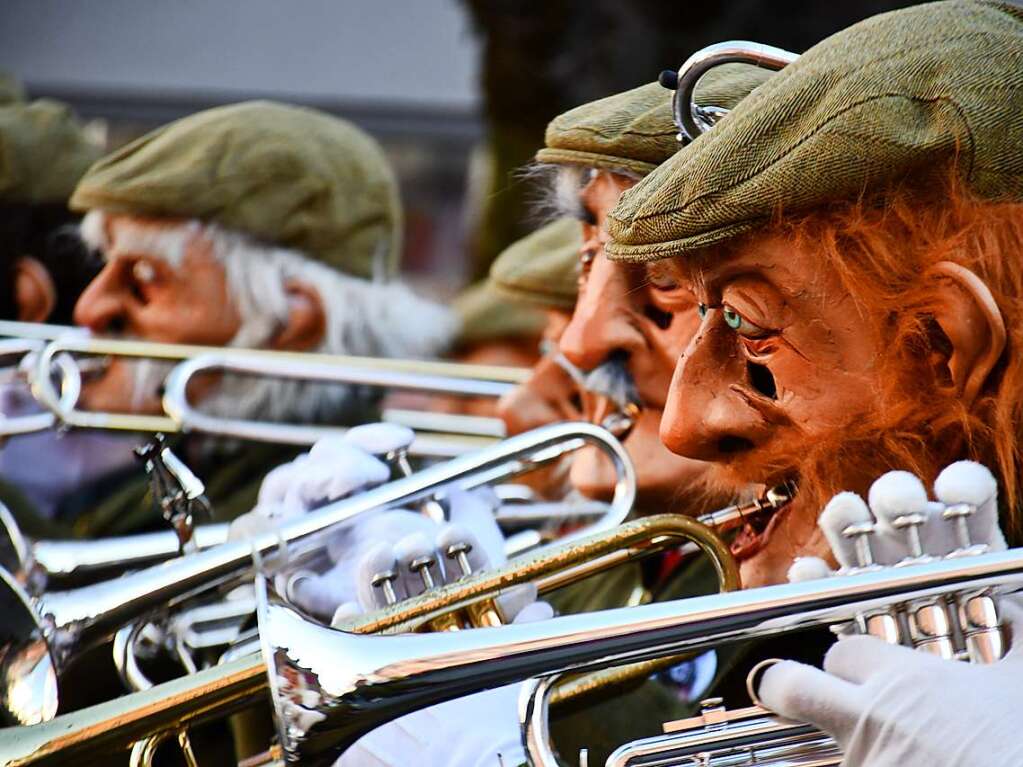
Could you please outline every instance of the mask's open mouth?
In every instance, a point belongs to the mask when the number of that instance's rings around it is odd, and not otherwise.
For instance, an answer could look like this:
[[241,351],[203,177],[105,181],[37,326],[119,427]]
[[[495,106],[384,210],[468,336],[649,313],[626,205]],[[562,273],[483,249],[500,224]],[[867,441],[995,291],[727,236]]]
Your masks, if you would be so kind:
[[[739,561],[749,559],[767,546],[772,536],[791,507],[791,500],[783,503],[775,504],[765,503],[759,511],[745,516],[745,521],[730,543],[731,554]],[[790,480],[783,485],[789,493],[789,499],[794,493],[796,484],[794,480]]]

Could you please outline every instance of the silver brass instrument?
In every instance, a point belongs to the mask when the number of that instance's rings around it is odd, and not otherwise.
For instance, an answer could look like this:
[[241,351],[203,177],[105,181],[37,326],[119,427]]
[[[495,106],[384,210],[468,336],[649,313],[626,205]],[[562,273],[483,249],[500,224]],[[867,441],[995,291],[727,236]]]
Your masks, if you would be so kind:
[[[125,571],[170,559],[179,555],[179,538],[173,530],[112,537],[89,541],[63,540],[34,540],[24,535],[8,509],[0,503],[0,565],[31,594],[39,594],[48,586],[93,580],[118,575]],[[228,524],[206,524],[195,527],[193,540],[200,550],[226,542]]]
[[[327,435],[345,433],[341,428],[214,418],[201,413],[188,402],[186,387],[192,376],[212,370],[241,372],[271,377],[312,380],[341,384],[355,384],[459,394],[469,396],[498,397],[526,378],[527,371],[515,368],[466,365],[435,361],[404,360],[154,343],[148,342],[63,336],[49,343],[38,355],[33,382],[33,392],[64,426],[169,433],[192,431],[249,439],[305,445]],[[49,375],[58,356],[72,354],[150,358],[184,363],[169,375],[164,399],[165,415],[152,415],[85,411],[66,405]],[[443,414],[431,414],[432,432],[419,432],[410,452],[417,455],[452,457],[491,443],[503,433],[503,425],[496,419],[473,420],[468,427],[464,415],[445,422]],[[76,384],[64,382],[63,388],[73,389]]]
[[[150,432],[205,431],[230,436],[294,444],[310,444],[324,434],[343,432],[298,425],[212,418],[190,405],[185,387],[192,376],[213,370],[261,376],[497,398],[527,378],[528,369],[422,360],[408,360],[166,344],[116,339],[91,338],[83,328],[0,321],[0,353],[7,357],[35,352],[41,355],[30,372],[35,396],[51,412],[36,414],[14,423],[0,424],[0,435],[26,433],[60,426]],[[167,397],[172,412],[181,416],[91,412],[75,408],[81,390],[83,365],[93,369],[112,356],[156,359],[187,363],[176,375],[182,384]],[[412,453],[446,458],[485,445],[505,435],[502,421],[494,418],[404,410],[385,409],[384,420],[409,426],[420,434]],[[7,378],[17,375],[16,368],[7,368]]]
[[544,622],[448,634],[407,634],[383,637],[355,635],[312,624],[260,583],[260,638],[269,673],[284,756],[305,764],[327,764],[368,730],[404,714],[443,701],[532,677],[599,667],[710,647],[723,642],[763,638],[793,630],[851,622],[864,612],[943,595],[989,589],[998,592],[1023,587],[1023,550],[1015,550],[940,561],[847,576],[563,617]]
[[46,721],[57,714],[60,675],[80,651],[112,637],[123,626],[160,609],[170,607],[199,592],[238,582],[250,574],[254,559],[264,563],[295,562],[322,548],[321,533],[366,511],[413,503],[449,486],[470,489],[524,473],[590,443],[601,449],[615,465],[617,480],[610,512],[592,525],[568,534],[560,540],[569,542],[598,530],[617,527],[631,510],[635,496],[635,474],[624,447],[605,430],[587,423],[563,423],[536,429],[472,454],[456,458],[324,507],[292,521],[277,530],[248,540],[227,543],[102,583],[66,591],[30,596],[13,576],[1,570],[0,613],[6,617],[0,632],[0,702],[11,719],[24,724]]
[[328,764],[364,733],[401,715],[460,696],[527,679],[709,648],[724,642],[764,638],[795,630],[853,622],[863,613],[919,600],[984,590],[997,595],[1023,588],[1023,548],[850,575],[556,618],[542,622],[460,632],[385,636],[357,635],[311,623],[260,583],[260,637],[267,670],[247,657],[217,667],[38,725],[0,731],[0,757],[9,765],[59,763],[124,748],[141,739],[221,716],[259,699],[268,672],[274,694],[283,756],[309,765]]
[[679,69],[672,85],[676,92],[673,98],[673,110],[676,125],[680,132],[679,138],[692,141],[708,130],[729,111],[714,105],[699,106],[692,96],[699,80],[708,70],[720,65],[730,63],[745,63],[773,70],[780,70],[797,59],[798,55],[773,46],[747,41],[728,41],[705,47],[688,58]]

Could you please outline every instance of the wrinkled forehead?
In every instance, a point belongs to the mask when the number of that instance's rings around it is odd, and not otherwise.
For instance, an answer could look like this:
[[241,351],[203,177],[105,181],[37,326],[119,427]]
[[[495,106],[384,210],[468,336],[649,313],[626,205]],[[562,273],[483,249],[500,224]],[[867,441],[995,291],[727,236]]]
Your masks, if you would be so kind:
[[90,247],[101,252],[105,260],[109,261],[126,255],[139,256],[164,260],[176,267],[183,263],[188,245],[202,231],[198,221],[183,219],[160,219],[118,214],[110,214],[94,209],[84,217],[81,226],[82,237]]

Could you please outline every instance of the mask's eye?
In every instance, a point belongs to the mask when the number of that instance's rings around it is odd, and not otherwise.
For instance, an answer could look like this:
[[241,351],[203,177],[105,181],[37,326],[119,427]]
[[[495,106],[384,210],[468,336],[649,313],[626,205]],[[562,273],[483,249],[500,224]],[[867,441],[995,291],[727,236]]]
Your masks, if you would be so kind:
[[722,313],[725,323],[743,337],[756,339],[760,338],[764,338],[770,335],[770,331],[755,324],[746,319],[731,307],[726,304],[722,306]]
[[698,314],[701,319],[705,318],[708,312],[708,308],[706,304],[699,303],[697,307]]

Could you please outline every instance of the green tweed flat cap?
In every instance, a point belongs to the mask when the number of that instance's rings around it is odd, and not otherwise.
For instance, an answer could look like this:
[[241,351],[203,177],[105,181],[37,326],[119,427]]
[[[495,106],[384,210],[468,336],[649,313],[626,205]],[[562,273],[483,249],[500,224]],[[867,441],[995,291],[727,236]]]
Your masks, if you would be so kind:
[[[546,146],[536,154],[539,163],[583,165],[612,171],[623,170],[645,176],[677,152],[681,146],[676,137],[678,131],[673,121],[671,92],[657,83],[651,83],[609,97],[582,105],[560,115],[549,123],[545,137]],[[746,64],[728,64],[711,70],[701,80],[693,96],[698,104],[731,108],[771,76],[773,72]]]
[[177,120],[142,137],[96,163],[80,182],[69,204],[76,210],[101,209],[110,212],[160,218],[196,218],[246,233],[258,239],[296,249],[345,273],[359,277],[388,276],[397,271],[401,245],[401,210],[396,180],[380,146],[370,136],[346,121],[309,109],[262,101],[256,101],[211,109]]
[[543,312],[497,290],[489,278],[469,286],[454,300],[452,307],[459,319],[461,327],[456,339],[456,345],[471,345],[490,341],[526,339],[540,336],[546,324],[546,318]]
[[779,211],[799,212],[906,181],[928,183],[936,173],[946,173],[952,161],[973,192],[991,199],[1023,199],[1023,8],[997,3],[956,0],[917,6],[873,17],[825,39],[760,87],[714,127],[622,196],[607,225],[612,238],[606,252],[618,260],[645,261],[674,256],[721,242],[764,224]]
[[101,148],[88,140],[79,122],[67,106],[51,100],[38,100],[30,103],[19,102],[0,105],[0,201],[7,203],[43,204],[48,203],[66,203],[77,182],[101,153]]
[[510,298],[546,308],[561,309],[573,309],[578,291],[578,261],[582,238],[581,228],[578,220],[561,217],[514,243],[503,251],[491,266],[489,278],[495,289]]

